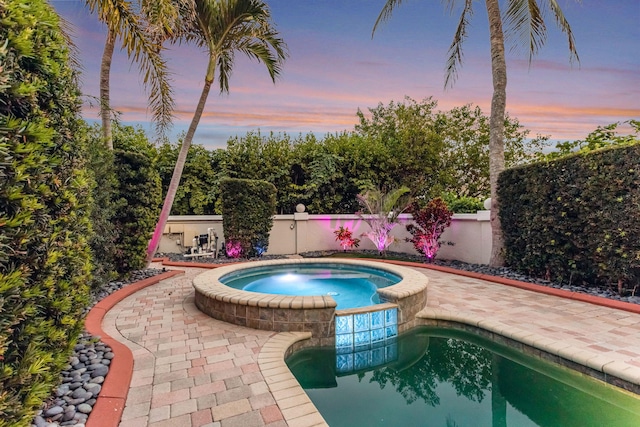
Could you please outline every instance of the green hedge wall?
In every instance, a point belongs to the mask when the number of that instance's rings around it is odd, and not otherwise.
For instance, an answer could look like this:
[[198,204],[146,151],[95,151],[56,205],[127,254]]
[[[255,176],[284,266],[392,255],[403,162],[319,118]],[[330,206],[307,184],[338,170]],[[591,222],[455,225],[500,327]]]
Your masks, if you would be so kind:
[[75,72],[68,65],[69,51],[60,30],[58,17],[46,2],[38,0],[0,1],[0,142],[0,426],[25,426],[30,424],[37,409],[59,380],[58,376],[82,327],[82,312],[88,303],[91,264],[88,237],[91,233],[89,221],[90,188],[83,162],[84,148],[76,134],[80,131],[78,90]]
[[268,248],[269,234],[273,224],[273,216],[276,210],[276,189],[274,185],[265,181],[242,179],[228,178],[222,180],[220,184],[222,201],[223,226],[225,243],[234,242],[239,242],[242,249],[242,256],[247,258],[261,255]]
[[554,161],[533,164],[504,171],[499,177],[500,217],[504,235],[507,264],[526,273],[559,281],[590,285],[619,285],[621,292],[623,287],[640,284],[640,160],[640,143],[583,154],[577,154]]
[[[133,270],[145,268],[146,264],[146,250],[160,212],[160,206],[162,202],[162,190],[160,176],[154,164],[155,159],[143,151],[135,152],[115,149],[115,173],[118,180],[115,190],[116,198],[114,202],[115,213],[112,219],[118,234],[115,243],[116,250],[115,259],[115,265],[118,273],[125,274]],[[114,145],[118,148],[118,141],[114,137]]]

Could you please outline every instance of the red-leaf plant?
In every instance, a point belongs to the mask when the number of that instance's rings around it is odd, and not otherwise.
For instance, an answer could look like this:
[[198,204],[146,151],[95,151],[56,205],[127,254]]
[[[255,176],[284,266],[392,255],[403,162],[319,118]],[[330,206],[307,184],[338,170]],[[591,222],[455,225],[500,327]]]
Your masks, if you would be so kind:
[[351,230],[347,227],[340,226],[334,233],[336,236],[336,241],[339,241],[342,248],[345,252],[349,249],[355,247],[359,247],[360,239],[356,238],[353,238]]
[[416,203],[412,204],[409,210],[413,217],[414,223],[406,226],[407,231],[412,235],[412,238],[407,238],[406,240],[413,243],[414,247],[419,253],[424,254],[428,262],[432,262],[441,246],[440,237],[444,231],[451,223],[451,217],[454,213],[449,210],[445,202],[440,198],[435,198],[430,201],[425,208],[420,209]]

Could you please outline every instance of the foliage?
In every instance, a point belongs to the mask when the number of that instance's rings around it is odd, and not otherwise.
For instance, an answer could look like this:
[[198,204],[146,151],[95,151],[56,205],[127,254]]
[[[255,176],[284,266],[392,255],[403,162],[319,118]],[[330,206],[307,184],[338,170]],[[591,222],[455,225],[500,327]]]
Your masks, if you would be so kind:
[[588,134],[584,140],[580,140],[560,142],[556,144],[556,150],[549,153],[540,153],[535,157],[539,160],[551,160],[556,159],[579,152],[584,153],[614,146],[622,146],[636,143],[640,138],[640,121],[636,120],[629,120],[623,123],[628,124],[631,128],[631,133],[627,134],[619,134],[619,128],[622,124],[618,122],[603,126],[599,126],[592,132]]
[[[453,193],[460,197],[480,198],[484,199],[490,194],[489,151],[489,117],[484,114],[479,107],[466,106],[456,107],[448,111],[438,113],[436,118],[435,131],[443,136],[446,143],[446,148],[441,155],[443,164],[446,169],[444,185],[446,192]],[[541,153],[548,138],[539,136],[535,138],[528,138],[529,131],[522,128],[518,120],[507,115],[504,119],[504,152],[506,168],[530,162],[537,154]],[[430,194],[433,198],[439,194]]]
[[[369,119],[358,109],[359,123],[355,126],[355,131],[367,139],[377,144],[383,144],[389,154],[387,158],[381,165],[397,186],[405,186],[414,189],[415,194],[438,193],[446,188],[445,184],[447,172],[446,165],[441,154],[446,152],[446,143],[442,135],[435,127],[435,109],[438,103],[430,97],[419,103],[406,96],[405,101],[396,103],[392,101],[386,107],[380,102],[376,108],[369,108]],[[386,182],[381,185],[390,185]]]
[[117,178],[117,183],[114,190],[114,213],[112,221],[118,232],[115,244],[117,248],[115,264],[118,272],[123,274],[133,270],[144,268],[145,262],[146,248],[155,224],[162,198],[160,177],[155,163],[156,159],[156,149],[149,141],[141,129],[128,126],[115,126],[113,134],[115,165],[115,174]]
[[227,143],[226,155],[224,164],[225,170],[225,175],[232,178],[263,180],[271,183],[277,188],[277,207],[279,212],[283,213],[286,205],[287,211],[292,212],[297,201],[287,199],[287,191],[291,182],[290,173],[292,166],[293,151],[291,138],[285,134],[278,136],[272,133],[267,137],[263,137],[259,132],[250,132],[243,138],[233,137]]
[[351,230],[347,227],[340,226],[337,230],[334,231],[334,235],[336,236],[336,241],[340,242],[340,245],[345,252],[349,249],[355,248],[359,247],[360,239],[354,238]]
[[435,198],[428,203],[426,207],[420,209],[416,203],[413,203],[409,210],[412,215],[415,224],[407,224],[406,229],[412,236],[408,241],[412,243],[417,251],[425,256],[427,261],[431,262],[436,255],[441,245],[440,238],[445,229],[451,225],[451,219],[453,212],[449,210],[446,203],[440,198]]
[[[318,138],[311,133],[295,137],[285,134],[262,134],[258,131],[229,139],[226,150],[207,151],[200,147],[188,155],[182,180],[172,210],[172,214],[220,213],[220,180],[226,177],[269,181],[277,187],[277,212],[282,214],[293,213],[298,203],[304,203],[309,213],[352,213],[359,209],[357,195],[371,188],[386,188],[409,187],[412,195],[425,201],[449,193],[464,200],[464,207],[472,202],[463,198],[485,199],[489,193],[488,140],[488,119],[479,108],[465,106],[446,111],[435,111],[436,102],[429,97],[419,103],[407,97],[403,102],[392,102],[369,110],[369,114],[358,111],[359,122],[354,131],[331,134]],[[527,133],[515,119],[505,119],[507,165],[514,165],[529,161],[535,153],[541,151],[542,138],[527,139]],[[166,144],[161,146],[159,163],[164,186],[167,190],[179,148]]]
[[454,193],[450,192],[445,192],[441,197],[446,204],[449,209],[455,213],[475,213],[480,210],[484,210],[484,201],[476,197],[458,196]]
[[265,181],[249,180],[245,179],[227,178],[220,182],[222,201],[223,229],[227,249],[229,253],[229,246],[239,244],[243,256],[247,258],[256,256],[267,250],[269,238],[269,234],[273,224],[273,216],[275,212],[276,189],[273,185]]
[[103,140],[100,128],[96,125],[90,128],[86,128],[83,133],[87,135],[87,170],[92,178],[92,197],[93,205],[91,211],[91,221],[93,232],[90,236],[89,242],[91,247],[94,263],[93,274],[94,278],[92,286],[99,286],[116,278],[118,272],[116,257],[117,250],[116,243],[118,239],[119,231],[113,221],[116,213],[116,208],[114,204],[115,190],[119,184],[115,172],[113,151],[108,148]]
[[[220,214],[220,209],[218,201],[220,196],[219,182],[223,175],[222,163],[225,157],[224,150],[217,150],[209,151],[204,146],[195,144],[191,147],[188,154],[181,180],[171,211],[172,215],[192,215]],[[167,192],[180,147],[181,140],[178,145],[164,143],[158,147],[158,159],[157,166],[162,180],[163,193]]]
[[70,351],[82,327],[82,311],[88,302],[91,264],[88,240],[89,233],[90,183],[83,164],[84,147],[79,119],[80,103],[75,70],[68,66],[70,53],[56,14],[46,2],[37,0],[0,1],[0,141],[0,426],[29,426],[38,407],[59,381],[58,374],[67,362]]
[[368,224],[371,230],[362,234],[373,242],[380,254],[384,254],[389,246],[395,241],[394,237],[390,235],[390,231],[394,228],[397,223],[398,217],[408,206],[408,197],[409,189],[406,187],[402,187],[385,193],[380,189],[370,190],[358,196],[358,200],[362,207],[366,210],[366,214],[359,212],[356,213],[362,220]]
[[640,170],[637,160],[640,156],[640,141],[633,144],[571,155],[554,161],[546,161],[505,171],[500,177],[500,197],[505,201],[501,215],[506,247],[506,257],[508,264],[531,275],[546,277],[553,280],[591,285],[618,285],[620,290],[627,285],[640,283]]

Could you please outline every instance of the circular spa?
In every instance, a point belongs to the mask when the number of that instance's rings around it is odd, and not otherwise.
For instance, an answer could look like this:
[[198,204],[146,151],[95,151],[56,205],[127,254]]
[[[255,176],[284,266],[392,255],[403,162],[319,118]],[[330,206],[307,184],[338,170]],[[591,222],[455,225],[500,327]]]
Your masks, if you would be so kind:
[[382,288],[394,285],[401,281],[402,277],[389,271],[362,265],[355,265],[324,262],[288,264],[272,266],[264,266],[238,270],[220,277],[220,282],[227,286],[237,289],[252,292],[271,294],[303,296],[325,295],[330,296],[336,301],[338,310],[364,307],[382,303],[381,299],[377,291]]
[[[285,332],[311,332],[314,343],[327,343],[338,339],[347,340],[354,346],[364,327],[376,331],[369,333],[369,343],[381,334],[387,337],[409,328],[415,323],[415,314],[425,306],[427,278],[416,270],[392,264],[360,260],[295,259],[252,262],[229,265],[203,273],[194,279],[195,303],[200,310],[217,319],[258,329]],[[352,336],[343,335],[347,329]]]

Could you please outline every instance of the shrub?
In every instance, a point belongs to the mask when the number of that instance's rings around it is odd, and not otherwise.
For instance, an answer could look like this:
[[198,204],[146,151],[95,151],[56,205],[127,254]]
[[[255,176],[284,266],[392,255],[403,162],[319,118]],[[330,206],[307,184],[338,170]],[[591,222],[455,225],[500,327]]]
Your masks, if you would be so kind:
[[529,274],[559,281],[597,285],[617,285],[622,292],[624,285],[640,283],[640,168],[637,163],[640,156],[640,142],[634,144],[568,156],[555,161],[543,162],[504,171],[499,178],[499,196],[501,200],[500,218],[505,239],[506,261],[510,265]]
[[269,234],[273,224],[273,217],[276,207],[276,188],[271,184],[265,181],[228,178],[221,180],[220,185],[222,200],[222,208],[224,236],[227,246],[239,244],[243,257],[257,257],[268,249]]
[[334,235],[336,236],[336,241],[340,242],[340,245],[345,252],[349,249],[355,247],[359,247],[360,239],[356,238],[353,238],[352,231],[347,227],[340,226],[337,230],[334,231]]
[[449,210],[455,213],[476,213],[480,210],[484,210],[484,201],[477,197],[459,196],[453,193],[449,192],[443,194],[441,198],[446,204]]
[[124,274],[134,270],[144,268],[146,264],[146,248],[154,230],[162,201],[160,176],[154,166],[154,160],[144,150],[128,151],[117,149],[119,145],[118,133],[114,133],[114,139],[115,173],[118,180],[115,191],[116,200],[114,201],[115,213],[113,220],[118,233],[116,241],[116,266],[119,273]]
[[409,210],[412,215],[415,224],[407,224],[406,229],[413,236],[408,241],[413,243],[414,247],[417,251],[425,256],[427,261],[431,262],[436,255],[441,245],[440,238],[445,229],[450,226],[453,212],[449,210],[446,203],[440,198],[435,198],[429,202],[425,208],[420,208],[414,203]]
[[0,426],[28,426],[37,409],[59,381],[59,375],[82,328],[82,312],[88,303],[91,264],[88,237],[91,231],[89,222],[90,184],[83,162],[84,150],[81,137],[79,93],[75,71],[68,66],[69,50],[60,29],[58,16],[46,2],[37,0],[14,0],[0,4],[0,142]]
[[92,197],[91,222],[93,231],[90,236],[89,243],[91,247],[94,267],[92,272],[93,276],[92,286],[96,287],[116,278],[118,269],[116,260],[117,254],[116,243],[119,233],[113,220],[116,214],[114,205],[115,191],[118,183],[114,168],[114,153],[104,143],[100,127],[96,126],[86,129],[88,135],[87,144],[88,150],[88,158],[87,162],[88,172],[92,178]]

